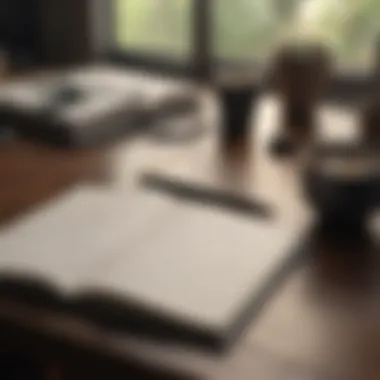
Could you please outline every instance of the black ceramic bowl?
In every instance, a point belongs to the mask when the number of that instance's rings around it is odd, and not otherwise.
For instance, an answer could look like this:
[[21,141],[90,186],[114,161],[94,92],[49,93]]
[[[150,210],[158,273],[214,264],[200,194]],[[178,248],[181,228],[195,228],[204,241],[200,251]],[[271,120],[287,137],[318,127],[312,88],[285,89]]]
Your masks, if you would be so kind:
[[337,145],[317,147],[306,158],[304,177],[304,185],[305,195],[325,223],[332,223],[336,225],[362,225],[364,220],[379,203],[380,185],[380,155],[374,150],[362,146]]

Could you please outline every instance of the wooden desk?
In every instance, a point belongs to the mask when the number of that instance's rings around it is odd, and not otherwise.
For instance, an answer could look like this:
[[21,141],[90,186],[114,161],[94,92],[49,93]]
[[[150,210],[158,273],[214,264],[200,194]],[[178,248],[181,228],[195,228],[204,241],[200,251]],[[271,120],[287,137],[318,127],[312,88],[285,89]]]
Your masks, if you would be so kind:
[[[173,372],[209,379],[304,379],[378,379],[380,371],[380,342],[379,311],[377,298],[379,263],[366,239],[360,242],[337,242],[331,239],[317,237],[305,265],[294,273],[277,292],[260,317],[246,332],[241,341],[228,356],[218,357],[135,340],[125,336],[118,336],[85,323],[61,315],[28,308],[24,305],[10,304],[4,300],[0,302],[0,336],[28,347],[45,355],[53,360],[65,358],[68,373],[76,366],[74,378],[98,378],[102,374],[135,374],[145,368],[145,378],[175,378]],[[213,107],[207,107],[205,115],[209,129],[202,139],[194,143],[179,145],[158,144],[148,138],[137,138],[102,150],[84,151],[62,151],[26,142],[18,142],[0,149],[0,217],[4,222],[61,191],[73,183],[83,181],[129,193],[138,190],[137,182],[140,174],[146,170],[155,170],[246,194],[253,194],[272,204],[277,217],[285,220],[296,219],[301,223],[309,211],[299,192],[299,163],[296,159],[274,160],[268,153],[267,144],[276,128],[276,106],[269,99],[260,109],[249,153],[244,155],[238,152],[228,159],[219,152],[215,130],[217,124]],[[327,129],[331,135],[349,130],[350,116],[326,110]],[[148,368],[161,368],[161,377],[152,374]]]

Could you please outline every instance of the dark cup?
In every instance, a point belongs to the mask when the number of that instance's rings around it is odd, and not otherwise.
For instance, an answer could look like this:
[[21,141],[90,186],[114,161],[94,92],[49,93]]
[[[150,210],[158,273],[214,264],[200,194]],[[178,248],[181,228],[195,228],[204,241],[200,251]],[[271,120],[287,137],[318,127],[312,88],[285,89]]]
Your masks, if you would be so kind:
[[322,223],[335,229],[346,229],[354,227],[358,230],[365,226],[365,222],[375,207],[379,206],[380,176],[380,158],[375,150],[371,150],[360,146],[336,146],[320,147],[312,152],[305,167],[304,184],[305,194],[319,216]]
[[244,141],[248,139],[250,131],[252,112],[255,103],[258,96],[259,92],[254,85],[237,85],[233,86],[222,86],[218,88],[218,93],[221,109],[221,133],[222,143],[225,145],[233,144],[240,141]]

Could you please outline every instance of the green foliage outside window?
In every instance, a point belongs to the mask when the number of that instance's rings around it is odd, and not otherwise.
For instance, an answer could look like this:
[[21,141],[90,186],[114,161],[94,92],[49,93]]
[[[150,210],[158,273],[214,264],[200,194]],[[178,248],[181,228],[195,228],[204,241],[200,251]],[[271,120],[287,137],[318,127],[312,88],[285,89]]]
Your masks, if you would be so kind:
[[[376,42],[380,33],[380,0],[213,0],[213,47],[215,56],[223,58],[265,60],[281,42],[291,39],[312,40],[322,41],[330,45],[342,66],[364,67],[369,64]],[[185,56],[191,53],[191,20],[192,0],[116,0],[116,35],[119,46],[128,49]]]

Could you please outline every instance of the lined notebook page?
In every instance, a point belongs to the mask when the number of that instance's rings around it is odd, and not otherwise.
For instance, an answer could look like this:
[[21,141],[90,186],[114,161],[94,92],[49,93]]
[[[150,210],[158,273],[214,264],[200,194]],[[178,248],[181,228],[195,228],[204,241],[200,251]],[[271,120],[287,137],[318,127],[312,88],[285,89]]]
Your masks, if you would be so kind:
[[149,234],[166,214],[170,212],[171,204],[153,195],[138,194],[132,195],[121,194],[90,187],[75,188],[54,199],[8,226],[0,232],[0,272],[22,274],[49,281],[67,291],[73,290],[92,270],[96,270],[113,255],[115,251],[119,252],[122,245],[124,255],[130,254],[133,246],[140,239]]

